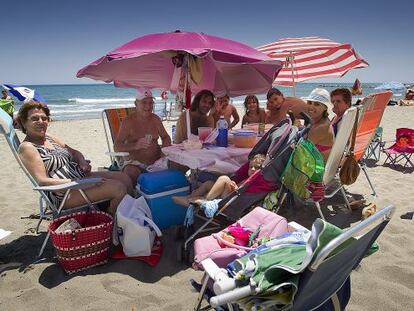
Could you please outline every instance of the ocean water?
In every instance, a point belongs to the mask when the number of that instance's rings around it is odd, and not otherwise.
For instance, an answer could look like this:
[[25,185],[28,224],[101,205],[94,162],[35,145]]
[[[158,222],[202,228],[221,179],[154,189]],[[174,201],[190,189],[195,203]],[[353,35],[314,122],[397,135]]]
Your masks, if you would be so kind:
[[[55,120],[85,119],[96,118],[100,118],[103,110],[108,108],[125,107],[133,107],[136,91],[132,89],[116,88],[111,84],[74,84],[70,85],[24,85],[37,91],[43,96],[51,111],[52,117]],[[352,87],[352,83],[302,83],[296,86],[296,96],[299,97],[307,96],[315,87],[322,87],[330,91],[339,87]],[[166,102],[168,106],[175,98],[173,94],[169,94],[169,99],[165,102],[160,97],[160,90],[154,90],[153,93],[156,98],[156,103],[154,108],[154,112],[161,116],[165,113]],[[375,92],[374,89],[380,83],[368,83],[362,84],[363,90],[363,96]],[[244,96],[232,98],[232,103],[237,107],[243,107]],[[293,88],[281,87],[279,89],[287,96],[293,96]],[[265,94],[256,94],[260,101],[261,107],[265,107],[266,103],[266,98]],[[18,110],[21,104],[16,99],[16,110]]]

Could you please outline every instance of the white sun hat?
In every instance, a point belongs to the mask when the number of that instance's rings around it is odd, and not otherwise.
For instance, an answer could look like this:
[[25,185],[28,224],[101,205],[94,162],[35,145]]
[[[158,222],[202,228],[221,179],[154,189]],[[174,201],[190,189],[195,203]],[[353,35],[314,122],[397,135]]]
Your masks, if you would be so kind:
[[146,88],[141,88],[143,89],[138,89],[137,92],[136,99],[140,101],[141,100],[148,97],[154,98],[154,97],[151,90]]
[[315,88],[309,95],[308,97],[304,97],[301,99],[308,101],[312,101],[320,103],[326,106],[328,110],[328,111],[332,111],[333,106],[330,100],[330,93],[325,89],[319,88]]

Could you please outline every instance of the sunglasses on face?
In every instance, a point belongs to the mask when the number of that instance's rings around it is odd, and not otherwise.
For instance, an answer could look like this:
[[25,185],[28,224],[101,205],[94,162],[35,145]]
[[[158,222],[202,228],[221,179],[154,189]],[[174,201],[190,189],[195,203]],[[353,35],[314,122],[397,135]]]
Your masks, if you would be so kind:
[[33,116],[28,119],[33,122],[39,122],[37,121],[42,120],[44,122],[49,121],[49,117],[47,116]]

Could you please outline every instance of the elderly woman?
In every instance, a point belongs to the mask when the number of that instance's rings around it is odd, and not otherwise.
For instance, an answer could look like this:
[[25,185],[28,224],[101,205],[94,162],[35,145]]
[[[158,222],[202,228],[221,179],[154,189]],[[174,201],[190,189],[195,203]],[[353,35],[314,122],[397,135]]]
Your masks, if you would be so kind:
[[[27,169],[30,173],[41,186],[47,186],[64,184],[76,180],[88,177],[100,177],[104,178],[100,184],[85,190],[86,194],[91,201],[98,201],[108,199],[110,202],[109,212],[114,213],[119,203],[127,192],[132,193],[133,189],[130,180],[127,175],[119,172],[92,172],[91,167],[89,163],[80,152],[72,148],[59,139],[47,133],[50,119],[50,112],[48,108],[45,104],[34,101],[30,101],[21,107],[18,114],[17,120],[22,130],[27,135],[18,150],[20,158]],[[73,191],[69,195],[65,203],[64,208],[69,208],[78,206],[85,203],[84,199],[78,191]],[[56,191],[47,193],[54,206],[59,206],[63,199],[65,193]]]
[[[135,102],[136,111],[125,118],[122,123],[118,134],[115,140],[114,147],[115,151],[122,151],[129,152],[129,156],[130,160],[124,165],[123,170],[130,178],[135,186],[139,175],[147,166],[152,164],[163,156],[161,149],[163,147],[171,145],[171,139],[165,129],[159,116],[153,113],[154,103],[154,99],[151,91],[147,89],[138,92]],[[160,137],[162,146],[157,143]]]
[[312,126],[310,131],[308,135],[309,140],[310,140],[314,143],[316,147],[321,153],[326,161],[332,148],[334,141],[334,134],[328,117],[333,105],[330,101],[330,94],[326,89],[317,88],[312,91],[308,97],[303,99],[307,101],[308,107],[307,111],[312,121]]

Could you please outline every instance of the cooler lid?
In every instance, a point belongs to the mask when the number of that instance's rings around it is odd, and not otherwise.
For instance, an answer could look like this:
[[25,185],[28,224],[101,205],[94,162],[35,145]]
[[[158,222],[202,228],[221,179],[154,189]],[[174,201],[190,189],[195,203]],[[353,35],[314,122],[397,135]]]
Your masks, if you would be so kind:
[[152,194],[171,190],[184,187],[189,186],[186,176],[181,172],[177,170],[171,169],[160,171],[155,172],[145,173],[140,174],[138,178],[138,182],[140,189],[140,191],[146,194]]

